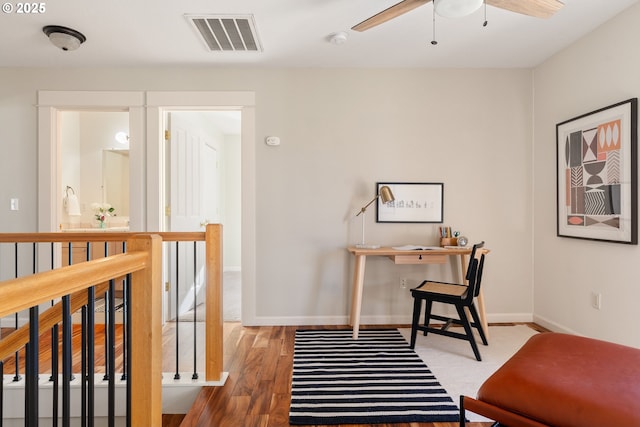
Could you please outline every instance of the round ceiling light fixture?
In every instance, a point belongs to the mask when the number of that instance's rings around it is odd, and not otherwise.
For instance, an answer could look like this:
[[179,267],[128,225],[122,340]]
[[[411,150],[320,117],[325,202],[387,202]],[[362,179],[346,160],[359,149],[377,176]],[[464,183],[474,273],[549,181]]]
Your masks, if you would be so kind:
[[483,0],[434,0],[434,8],[436,13],[441,16],[448,18],[460,18],[469,15],[479,9],[485,1]]
[[48,37],[52,44],[64,51],[69,51],[76,50],[80,45],[86,41],[86,37],[81,33],[73,29],[67,27],[54,25],[44,26],[42,30]]

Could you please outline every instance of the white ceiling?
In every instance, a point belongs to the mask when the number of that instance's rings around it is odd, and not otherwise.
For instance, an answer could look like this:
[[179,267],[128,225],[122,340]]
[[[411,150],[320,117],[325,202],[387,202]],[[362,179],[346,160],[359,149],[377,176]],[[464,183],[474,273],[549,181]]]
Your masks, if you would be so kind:
[[[318,67],[533,67],[640,0],[564,0],[565,8],[548,20],[532,18],[487,6],[489,26],[482,28],[483,8],[468,17],[456,19],[437,18],[437,46],[432,46],[432,3],[422,6],[398,18],[361,33],[350,30],[352,26],[400,0],[118,0],[100,1],[78,0],[56,0],[43,3],[46,9],[42,14],[0,13],[0,67],[197,66]],[[185,16],[187,14],[252,14],[264,52],[208,52]],[[88,38],[77,51],[65,52],[54,47],[41,31],[44,25],[60,25],[77,29]],[[345,30],[349,38],[342,46],[328,43],[328,35]]]

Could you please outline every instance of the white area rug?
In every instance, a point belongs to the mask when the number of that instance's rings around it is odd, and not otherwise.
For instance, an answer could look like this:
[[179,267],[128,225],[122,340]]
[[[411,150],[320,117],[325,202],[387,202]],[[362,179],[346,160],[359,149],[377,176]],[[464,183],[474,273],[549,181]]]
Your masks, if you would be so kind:
[[[538,332],[524,325],[513,326],[489,326],[488,346],[483,346],[478,337],[477,341],[482,360],[481,362],[476,361],[469,342],[429,333],[426,337],[419,331],[417,337],[415,351],[429,367],[442,386],[458,405],[460,395],[475,397],[482,383],[513,355],[527,340]],[[467,418],[471,421],[486,421],[488,419],[467,411]],[[400,328],[399,330],[406,340],[410,342],[411,329]]]

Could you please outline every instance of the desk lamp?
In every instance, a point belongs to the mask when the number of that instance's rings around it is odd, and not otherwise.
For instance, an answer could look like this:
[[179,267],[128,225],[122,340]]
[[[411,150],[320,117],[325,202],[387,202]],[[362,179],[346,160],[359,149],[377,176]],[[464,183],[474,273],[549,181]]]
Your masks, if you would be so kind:
[[380,198],[383,204],[386,204],[395,200],[395,199],[391,190],[387,185],[380,187],[378,194],[357,213],[356,216],[362,215],[362,236],[361,243],[356,245],[357,248],[374,249],[378,248],[380,245],[369,245],[365,244],[365,212],[368,207],[375,201]]

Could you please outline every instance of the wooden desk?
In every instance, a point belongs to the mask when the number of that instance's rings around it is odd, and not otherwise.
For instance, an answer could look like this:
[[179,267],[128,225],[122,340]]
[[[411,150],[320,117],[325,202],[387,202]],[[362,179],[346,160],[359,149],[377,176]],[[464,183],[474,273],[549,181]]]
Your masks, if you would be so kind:
[[[359,331],[362,297],[364,284],[365,266],[367,256],[381,256],[389,258],[396,264],[441,264],[445,263],[453,256],[458,256],[461,267],[461,280],[465,281],[468,263],[468,256],[471,252],[471,247],[467,248],[445,249],[445,248],[422,250],[397,250],[390,247],[383,247],[375,249],[363,249],[352,246],[347,248],[355,257],[355,262],[354,275],[352,285],[352,300],[350,318],[350,323],[353,328],[353,338],[357,340]],[[482,326],[488,338],[488,331],[482,289],[481,287],[477,300],[477,306]]]

